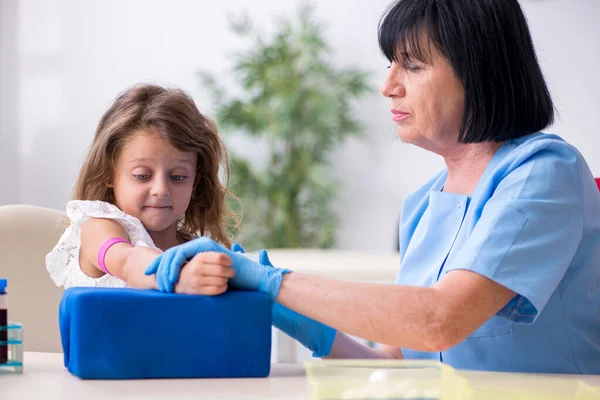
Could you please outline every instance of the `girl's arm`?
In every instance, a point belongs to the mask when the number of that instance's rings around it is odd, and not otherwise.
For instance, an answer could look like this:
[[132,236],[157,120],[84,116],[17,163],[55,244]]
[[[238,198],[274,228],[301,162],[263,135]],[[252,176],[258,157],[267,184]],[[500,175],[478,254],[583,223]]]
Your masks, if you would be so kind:
[[[143,273],[148,265],[160,252],[151,248],[134,246],[127,243],[117,243],[110,247],[106,253],[104,260],[106,268],[112,275],[124,281],[131,287],[145,289],[157,289],[156,281],[154,276],[147,276]],[[82,227],[80,258],[80,266],[84,273],[93,278],[98,278],[104,275],[98,265],[98,254],[102,245],[109,239],[117,237],[130,240],[123,226],[116,221],[110,219],[92,218],[85,222]]]
[[[155,274],[145,275],[146,268],[159,254],[164,254],[157,250],[145,247],[136,247],[126,243],[116,243],[107,250],[104,261],[107,270],[114,276],[126,282],[130,287],[144,289],[162,289],[162,291],[174,291],[178,293],[189,294],[218,295],[224,293],[228,286],[228,280],[234,276],[230,258],[221,253],[209,252],[197,254],[186,263],[177,282],[171,290],[166,290],[158,287]],[[85,274],[98,279],[105,274],[98,266],[98,254],[102,245],[109,239],[117,237],[129,240],[128,236],[121,224],[114,220],[93,218],[85,222],[82,228],[81,243],[80,265]],[[173,248],[166,252],[177,250]]]

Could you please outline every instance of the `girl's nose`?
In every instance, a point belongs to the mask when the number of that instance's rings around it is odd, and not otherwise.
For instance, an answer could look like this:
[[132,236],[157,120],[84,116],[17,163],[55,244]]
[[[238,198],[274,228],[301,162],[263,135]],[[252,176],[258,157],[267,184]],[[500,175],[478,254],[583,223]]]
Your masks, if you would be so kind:
[[168,175],[166,178],[157,176],[154,180],[151,189],[151,195],[159,197],[167,197],[170,193],[170,189],[168,179]]

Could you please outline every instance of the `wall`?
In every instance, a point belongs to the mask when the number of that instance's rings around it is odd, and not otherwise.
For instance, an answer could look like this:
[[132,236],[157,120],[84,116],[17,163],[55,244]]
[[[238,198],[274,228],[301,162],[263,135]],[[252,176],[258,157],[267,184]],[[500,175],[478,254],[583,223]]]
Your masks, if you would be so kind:
[[[263,26],[275,13],[291,14],[295,9],[296,1],[240,0],[205,1],[113,0],[104,1],[52,0],[2,0],[0,11],[0,84],[0,177],[2,188],[0,204],[21,202],[62,209],[69,198],[78,168],[101,114],[118,92],[138,81],[149,81],[180,86],[192,93],[202,110],[211,111],[195,74],[201,67],[227,78],[227,55],[235,50],[238,43],[227,27],[226,14],[246,10]],[[395,246],[396,223],[404,197],[444,166],[436,156],[395,140],[388,102],[376,92],[356,104],[356,112],[366,123],[366,139],[351,141],[333,155],[333,170],[345,186],[338,202],[341,224],[337,237],[337,247],[378,251],[392,250]],[[600,176],[600,138],[596,118],[600,105],[600,78],[596,71],[600,60],[600,24],[600,3],[596,0],[530,0],[521,2],[529,20],[539,55],[560,115],[552,130],[580,148],[595,174]],[[328,24],[330,42],[340,65],[355,65],[371,71],[374,89],[378,87],[386,72],[386,62],[378,53],[375,28],[388,0],[319,0],[316,14]]]

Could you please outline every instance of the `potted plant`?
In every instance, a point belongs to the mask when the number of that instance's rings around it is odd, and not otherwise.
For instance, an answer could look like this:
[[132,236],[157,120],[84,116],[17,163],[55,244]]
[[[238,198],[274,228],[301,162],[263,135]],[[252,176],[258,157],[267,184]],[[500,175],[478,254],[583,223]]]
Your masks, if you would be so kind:
[[255,32],[247,18],[232,24],[232,28],[241,40],[250,41],[250,46],[234,56],[232,72],[239,88],[230,95],[211,73],[200,72],[204,88],[211,93],[218,125],[227,143],[232,135],[243,135],[251,138],[265,163],[260,167],[230,150],[231,190],[243,203],[243,226],[236,239],[248,249],[267,248],[332,247],[338,220],[333,205],[339,185],[330,174],[329,157],[331,152],[349,137],[361,137],[363,128],[352,109],[353,102],[370,90],[367,74],[361,70],[336,66],[326,39],[323,26],[315,19],[311,5],[302,5],[295,20],[281,18],[273,35],[266,37]]

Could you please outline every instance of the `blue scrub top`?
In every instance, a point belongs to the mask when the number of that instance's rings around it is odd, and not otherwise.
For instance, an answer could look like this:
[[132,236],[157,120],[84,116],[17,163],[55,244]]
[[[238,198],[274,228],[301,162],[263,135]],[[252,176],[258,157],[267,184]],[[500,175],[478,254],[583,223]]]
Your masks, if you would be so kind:
[[432,286],[449,271],[463,269],[478,273],[516,292],[517,296],[494,316],[459,344],[446,351],[432,353],[402,349],[407,359],[436,359],[462,369],[523,372],[600,374],[600,194],[585,160],[577,150],[556,135],[537,133],[505,142],[493,157],[471,196],[442,192],[448,173],[444,171],[405,200],[400,225],[400,247],[401,265],[396,284],[427,287]]

